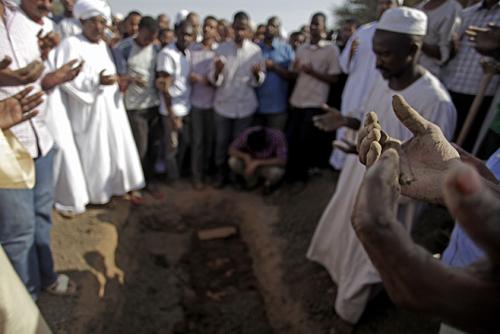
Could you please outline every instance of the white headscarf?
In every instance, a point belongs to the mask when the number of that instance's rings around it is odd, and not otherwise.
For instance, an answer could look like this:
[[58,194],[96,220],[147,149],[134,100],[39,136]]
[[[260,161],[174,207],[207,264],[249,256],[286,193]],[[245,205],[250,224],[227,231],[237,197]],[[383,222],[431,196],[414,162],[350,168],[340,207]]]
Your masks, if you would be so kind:
[[74,18],[84,20],[94,17],[99,16],[103,16],[108,22],[111,17],[111,10],[109,6],[105,1],[101,0],[78,0],[75,5],[73,10]]
[[383,30],[400,33],[421,36],[425,36],[427,31],[427,17],[425,13],[417,9],[406,7],[398,7],[386,10],[381,17],[377,25],[377,30]]

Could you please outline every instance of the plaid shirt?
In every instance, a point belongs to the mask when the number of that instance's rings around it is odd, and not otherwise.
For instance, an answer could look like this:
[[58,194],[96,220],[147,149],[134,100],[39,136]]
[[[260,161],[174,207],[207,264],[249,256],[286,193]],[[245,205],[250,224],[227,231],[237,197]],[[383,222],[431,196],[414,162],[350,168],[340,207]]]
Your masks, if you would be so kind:
[[[483,27],[491,22],[500,23],[500,2],[488,9],[483,5],[484,1],[463,10],[462,15],[462,24],[459,33],[461,37],[460,46],[457,54],[448,64],[443,75],[443,81],[448,90],[458,93],[472,95],[477,95],[481,80],[483,76],[483,71],[480,65],[480,61],[482,57],[473,47],[464,33],[467,28],[471,25]],[[495,74],[486,92],[486,96],[493,96],[499,81],[499,76]]]
[[275,129],[269,128],[265,128],[267,140],[267,144],[264,149],[256,152],[251,151],[247,145],[248,137],[250,134],[260,129],[262,127],[257,126],[249,128],[242,133],[235,139],[231,145],[231,147],[238,150],[249,154],[254,159],[259,159],[264,160],[269,159],[278,158],[282,160],[287,161],[287,145],[286,141],[285,136],[282,131]]
[[[25,66],[34,60],[41,59],[37,35],[39,31],[43,28],[45,33],[51,28],[51,22],[48,18],[44,18],[44,26],[38,24],[31,20],[13,3],[9,1],[1,1],[5,6],[4,20],[0,20],[0,59],[9,56],[12,60],[11,69],[17,69]],[[41,113],[29,121],[26,121],[11,128],[11,130],[17,138],[34,159],[40,155],[44,156],[53,147],[53,139],[46,126],[45,121],[45,114],[46,104],[44,103],[37,108]],[[0,87],[0,100],[6,99],[22,90],[25,86],[11,86],[7,87]],[[41,91],[40,80],[30,85],[34,87],[34,92]]]

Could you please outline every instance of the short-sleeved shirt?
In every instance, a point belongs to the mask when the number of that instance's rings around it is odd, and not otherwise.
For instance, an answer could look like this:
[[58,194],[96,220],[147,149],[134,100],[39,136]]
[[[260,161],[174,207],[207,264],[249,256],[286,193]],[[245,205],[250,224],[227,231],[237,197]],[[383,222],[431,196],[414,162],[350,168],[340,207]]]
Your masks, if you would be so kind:
[[[295,61],[299,61],[303,64],[310,64],[313,69],[317,72],[331,75],[340,74],[341,70],[339,63],[339,51],[337,46],[327,41],[321,41],[316,45],[306,44],[299,48],[296,53]],[[290,100],[292,106],[298,108],[316,108],[327,102],[330,85],[308,74],[301,72],[298,77],[295,87]]]
[[[269,114],[285,112],[288,107],[288,81],[275,72],[269,70],[263,83],[257,90],[257,95],[259,103],[258,113],[265,114]],[[273,61],[276,65],[286,69],[288,69],[295,56],[293,50],[289,44],[282,40],[274,38],[271,47],[264,43],[259,43],[264,59]]]
[[159,50],[158,46],[151,44],[145,47],[141,47],[135,42],[134,38],[129,38],[122,41],[116,48],[115,54],[123,60],[125,70],[127,75],[139,78],[145,82],[145,88],[134,83],[130,84],[125,94],[125,105],[127,110],[138,110],[151,108],[159,105],[159,99],[158,92],[155,85],[156,67],[156,61]]
[[[211,67],[215,57],[215,50],[218,45],[214,42],[210,48],[205,47],[202,43],[196,43],[190,48],[191,62],[191,72],[208,78]],[[200,83],[192,84],[191,101],[192,106],[201,109],[212,109],[213,107],[215,90],[213,86]]]
[[256,79],[252,71],[252,67],[257,64],[263,65],[262,53],[259,46],[248,40],[244,40],[241,47],[238,47],[234,41],[228,41],[220,44],[216,51],[216,55],[225,61],[224,68],[218,78],[215,78],[215,67],[211,66],[210,79],[216,87],[214,103],[214,109],[216,113],[226,118],[237,119],[248,117],[256,112],[258,105],[255,88],[262,84],[265,79],[265,74],[263,70]]
[[[453,92],[470,95],[475,95],[478,93],[481,81],[484,73],[481,67],[480,62],[483,57],[475,49],[473,45],[465,34],[465,30],[472,25],[481,27],[485,27],[488,23],[493,22],[497,23],[500,22],[500,3],[497,3],[488,10],[484,5],[484,1],[466,8],[462,12],[462,23],[459,30],[460,38],[460,46],[456,56],[447,64],[443,71],[442,78],[444,83],[448,90]],[[486,96],[493,96],[500,79],[500,75],[494,75],[486,91]]]
[[263,128],[262,127],[256,126],[247,129],[236,138],[231,145],[230,147],[249,154],[254,159],[261,159],[263,160],[277,158],[287,162],[288,155],[287,151],[288,151],[286,139],[284,133],[279,130],[271,128],[264,128],[266,132],[267,144],[265,148],[256,152],[251,150],[248,146],[248,138],[250,134]]
[[[185,54],[179,51],[175,43],[171,43],[161,50],[158,56],[156,68],[157,72],[164,72],[169,74],[172,78],[172,84],[169,90],[172,100],[172,109],[175,114],[180,117],[185,116],[189,113],[190,107],[190,100],[191,88],[189,83],[190,63],[190,57],[189,50],[185,49]],[[165,115],[169,115],[162,94],[161,94],[160,114]]]

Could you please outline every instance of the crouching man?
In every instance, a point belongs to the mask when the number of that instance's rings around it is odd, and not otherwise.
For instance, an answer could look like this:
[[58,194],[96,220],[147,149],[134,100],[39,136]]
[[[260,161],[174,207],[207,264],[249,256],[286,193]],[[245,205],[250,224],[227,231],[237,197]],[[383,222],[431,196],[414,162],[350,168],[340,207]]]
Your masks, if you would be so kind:
[[228,162],[231,169],[236,175],[243,178],[243,179],[248,190],[258,185],[260,180],[264,179],[264,194],[269,194],[274,191],[279,183],[283,178],[287,161],[287,145],[285,137],[282,131],[275,129],[257,126],[249,128],[237,137],[231,145],[228,152],[230,157]]

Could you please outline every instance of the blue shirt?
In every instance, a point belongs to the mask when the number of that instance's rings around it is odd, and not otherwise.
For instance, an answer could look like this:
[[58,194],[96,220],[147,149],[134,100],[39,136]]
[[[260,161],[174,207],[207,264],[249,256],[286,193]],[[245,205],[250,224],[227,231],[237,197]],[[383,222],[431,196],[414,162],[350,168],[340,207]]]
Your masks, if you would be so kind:
[[[271,114],[285,112],[288,108],[288,81],[283,78],[273,71],[268,71],[264,82],[257,90],[257,95],[259,103],[258,113],[265,114]],[[270,47],[264,43],[259,43],[263,56],[266,60],[270,59],[277,65],[283,68],[288,69],[295,56],[293,51],[290,45],[284,41],[275,38],[272,43],[272,46]]]
[[[456,224],[452,233],[449,244],[443,255],[443,261],[444,263],[453,267],[465,267],[484,257],[485,255],[484,251],[477,246],[468,236],[460,226]],[[500,179],[500,147],[489,159],[486,165],[493,173],[497,179]]]

